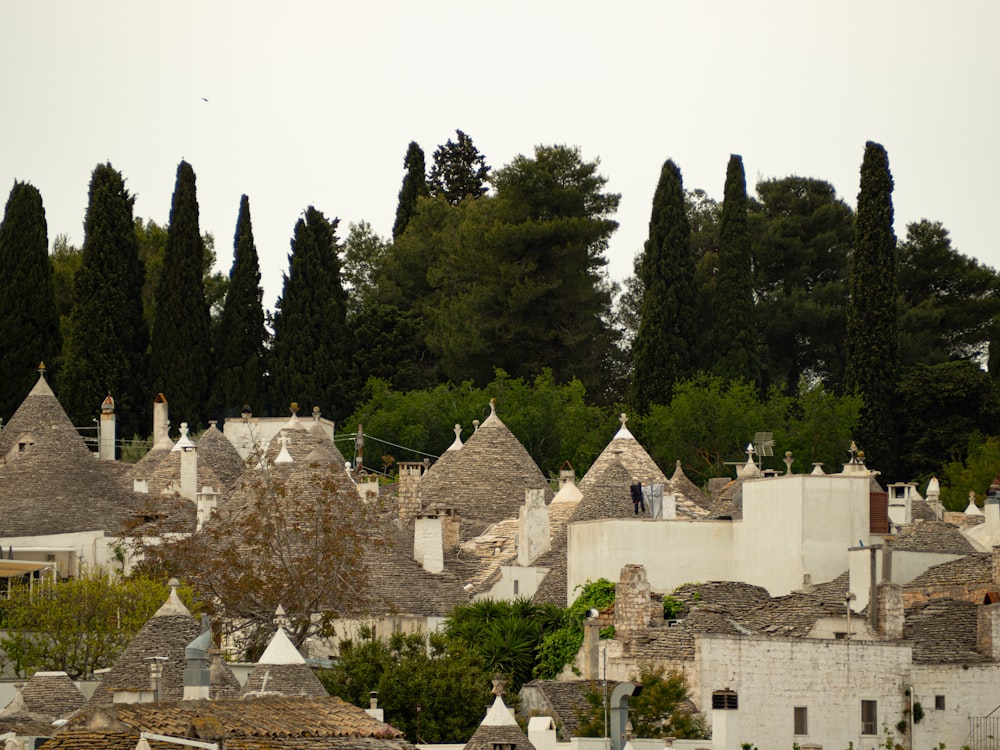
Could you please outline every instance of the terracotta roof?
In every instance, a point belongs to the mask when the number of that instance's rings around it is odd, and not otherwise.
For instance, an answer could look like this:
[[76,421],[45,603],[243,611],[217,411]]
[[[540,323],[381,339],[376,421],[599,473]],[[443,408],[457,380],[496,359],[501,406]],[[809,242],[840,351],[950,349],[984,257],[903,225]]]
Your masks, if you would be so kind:
[[467,538],[465,519],[475,519],[489,523],[517,517],[520,506],[524,503],[525,489],[544,489],[546,502],[551,501],[552,493],[546,480],[526,450],[494,412],[466,441],[461,449],[447,452],[424,474],[419,483],[419,495],[423,507],[437,505],[452,508],[457,511],[462,520],[462,537]]
[[[402,739],[387,739],[368,737],[336,736],[240,736],[227,738],[225,743],[226,750],[413,750],[413,746]],[[61,733],[49,741],[51,748],[62,750],[134,750],[138,739],[138,733],[84,732]],[[178,744],[153,740],[149,743],[152,750],[177,750]]]
[[892,543],[893,550],[900,551],[932,552],[946,554],[967,555],[976,551],[975,547],[967,539],[956,527],[937,520],[920,521],[904,526],[894,539]]
[[337,737],[399,739],[402,733],[339,698],[327,695],[320,697],[263,697],[259,698],[140,703],[121,703],[87,709],[69,721],[53,741],[60,740],[76,732],[92,732],[99,727],[112,732],[132,734],[134,747],[135,736],[140,731],[214,741],[224,739],[228,748],[233,738],[260,738],[273,737],[288,738]]
[[[40,378],[0,434],[0,465],[0,534],[6,537],[29,536],[86,531],[117,532],[137,503],[125,476],[128,467],[109,461],[101,461],[88,449],[44,379]],[[26,443],[24,451],[18,449],[21,442]]]

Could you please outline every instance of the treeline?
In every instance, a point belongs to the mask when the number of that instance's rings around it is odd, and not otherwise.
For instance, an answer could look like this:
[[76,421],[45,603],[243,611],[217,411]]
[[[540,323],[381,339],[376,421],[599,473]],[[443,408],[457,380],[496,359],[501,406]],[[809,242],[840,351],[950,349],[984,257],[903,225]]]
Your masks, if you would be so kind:
[[[290,401],[412,449],[437,455],[451,442],[454,420],[469,428],[490,395],[499,395],[502,415],[546,472],[568,459],[582,471],[604,446],[622,410],[634,414],[629,425],[668,471],[677,458],[700,478],[723,472],[757,430],[773,431],[797,459],[838,466],[852,437],[888,479],[925,478],[992,436],[998,396],[982,364],[993,355],[1000,301],[998,273],[955,250],[942,224],[920,220],[899,243],[892,232],[892,179],[885,150],[869,142],[864,153],[857,213],[823,180],[799,177],[763,180],[749,196],[740,156],[729,158],[721,204],[699,189],[684,189],[680,167],[667,160],[654,193],[648,240],[635,259],[635,273],[620,286],[608,279],[606,252],[620,196],[609,191],[598,162],[567,146],[543,146],[494,170],[466,133],[459,131],[427,159],[416,142],[406,149],[392,237],[379,237],[364,220],[351,225],[341,240],[339,221],[310,205],[295,223],[282,293],[273,314],[264,310],[249,199],[240,198],[230,274],[212,274],[214,242],[199,229],[195,173],[181,162],[167,225],[136,218],[123,176],[107,163],[93,171],[82,249],[57,238],[50,256],[41,196],[29,183],[14,183],[0,230],[0,416],[8,417],[32,385],[38,360],[45,360],[72,419],[87,425],[108,392],[115,396],[123,434],[147,433],[152,395],[167,393],[174,420],[200,424],[250,408],[257,414],[285,414]],[[417,457],[386,448],[388,458]],[[460,408],[463,393],[480,401]]]

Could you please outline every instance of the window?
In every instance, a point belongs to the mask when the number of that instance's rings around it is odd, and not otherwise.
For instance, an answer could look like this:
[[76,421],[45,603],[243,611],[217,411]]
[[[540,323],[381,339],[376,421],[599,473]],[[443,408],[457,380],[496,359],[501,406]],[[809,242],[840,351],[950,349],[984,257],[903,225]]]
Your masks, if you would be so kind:
[[738,710],[738,694],[729,690],[721,690],[713,692],[712,699],[712,709],[734,710]]
[[808,735],[808,722],[807,707],[801,706],[796,706],[794,709],[794,735]]
[[861,700],[861,735],[877,735],[877,701],[873,700]]
[[945,695],[935,695],[935,710],[945,710]]
[[513,592],[515,596],[518,596],[519,592],[519,581],[515,579],[513,582]]

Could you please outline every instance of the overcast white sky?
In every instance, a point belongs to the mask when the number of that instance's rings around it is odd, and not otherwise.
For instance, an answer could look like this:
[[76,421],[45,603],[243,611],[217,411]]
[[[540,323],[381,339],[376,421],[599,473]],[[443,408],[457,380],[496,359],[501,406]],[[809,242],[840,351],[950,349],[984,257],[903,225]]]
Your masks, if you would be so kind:
[[1000,88],[1000,2],[850,1],[830,2],[517,2],[177,2],[32,0],[0,3],[0,193],[4,202],[14,179],[30,181],[43,193],[50,241],[62,232],[81,245],[90,173],[98,162],[109,161],[126,176],[139,216],[167,222],[177,163],[186,158],[196,170],[202,230],[214,233],[222,270],[228,271],[240,195],[249,194],[267,306],[279,295],[294,223],[308,204],[341,219],[341,239],[352,221],[368,220],[380,234],[390,235],[408,142],[415,139],[428,154],[462,128],[495,168],[541,143],[578,145],[586,159],[599,158],[610,188],[623,196],[609,256],[611,276],[623,278],[646,236],[652,194],[663,160],[674,158],[688,188],[701,187],[720,200],[729,154],[742,154],[751,192],[758,178],[795,174],[826,179],[854,207],[865,140],[884,144],[895,180],[896,231],[902,238],[907,223],[924,217],[944,223],[959,251],[1000,267],[1000,247],[995,238],[1000,152],[995,146]]

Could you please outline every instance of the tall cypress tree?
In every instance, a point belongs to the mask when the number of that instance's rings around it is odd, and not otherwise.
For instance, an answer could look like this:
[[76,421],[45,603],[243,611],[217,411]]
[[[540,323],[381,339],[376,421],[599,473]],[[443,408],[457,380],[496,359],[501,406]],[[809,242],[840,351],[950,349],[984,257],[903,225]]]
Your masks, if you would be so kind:
[[457,205],[466,197],[479,198],[487,192],[486,184],[491,168],[485,161],[485,157],[476,148],[470,136],[460,130],[456,130],[457,141],[448,140],[446,144],[440,145],[433,155],[433,165],[428,178],[431,196],[441,195],[452,205]]
[[719,269],[716,294],[718,302],[712,329],[712,353],[715,359],[712,369],[714,373],[727,380],[740,380],[759,385],[761,375],[757,333],[754,321],[754,305],[751,248],[747,211],[748,205],[745,176],[741,156],[731,155],[727,168],[723,205],[719,231]]
[[427,183],[424,152],[416,142],[410,142],[404,161],[404,167],[406,171],[399,194],[396,216],[393,228],[393,239],[397,238],[405,229],[416,209],[416,205],[420,196],[429,196],[429,189]]
[[847,339],[848,357],[846,388],[864,398],[856,440],[859,448],[866,452],[871,466],[892,479],[896,463],[893,411],[898,354],[896,280],[896,239],[893,229],[892,180],[886,150],[879,144],[867,141],[861,171],[855,234],[850,273],[850,299],[847,313],[848,327]]
[[210,313],[205,297],[203,279],[204,248],[200,232],[195,172],[187,162],[181,161],[178,166],[163,266],[155,294],[156,314],[152,329],[150,361],[151,377],[155,392],[163,392],[167,398],[177,422],[186,421],[193,425],[202,423],[207,404],[210,361]]
[[234,240],[234,254],[229,287],[217,329],[214,350],[213,392],[210,409],[212,415],[233,415],[245,405],[258,412],[263,409],[265,398],[264,374],[265,332],[258,254],[254,242],[248,196],[242,195]]
[[349,391],[351,379],[351,338],[346,326],[346,293],[342,285],[338,243],[335,233],[339,220],[330,221],[319,211],[310,205],[296,224],[289,259],[289,271],[284,276],[282,296],[278,301],[274,321],[274,334],[270,365],[273,382],[273,405],[279,410],[283,404],[298,402],[305,411],[319,405],[324,414],[335,419],[346,417],[351,411],[353,396]]
[[648,237],[637,265],[638,274],[643,287],[639,326],[633,346],[633,374],[631,388],[631,402],[642,413],[653,403],[669,404],[675,383],[693,374],[696,367],[697,320],[696,311],[695,263],[691,247],[691,231],[685,208],[685,198],[680,170],[672,160],[664,162],[654,196]]
[[52,266],[48,257],[47,223],[41,196],[38,190],[30,184],[15,181],[5,208],[3,221],[0,225],[0,384],[0,418],[9,418],[37,379],[36,368],[41,360],[51,367],[56,365],[62,346],[58,313],[55,300]]
[[133,216],[134,197],[126,190],[123,176],[108,163],[96,167],[91,177],[81,266],[75,277],[75,303],[70,315],[60,387],[62,401],[72,419],[79,424],[89,424],[109,392],[115,398],[119,435],[149,434],[148,416],[153,397],[147,378],[148,331],[143,317],[142,294],[145,271],[139,256]]

